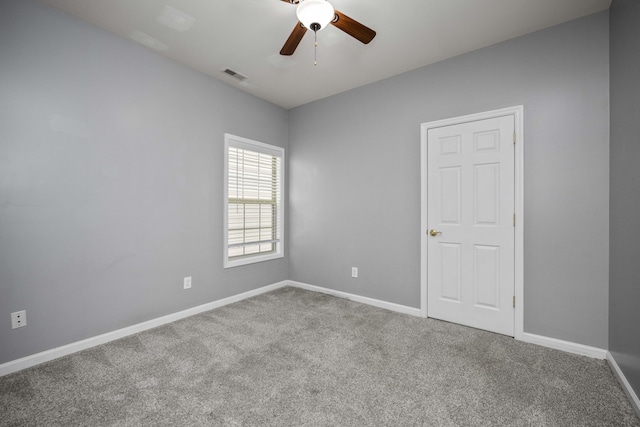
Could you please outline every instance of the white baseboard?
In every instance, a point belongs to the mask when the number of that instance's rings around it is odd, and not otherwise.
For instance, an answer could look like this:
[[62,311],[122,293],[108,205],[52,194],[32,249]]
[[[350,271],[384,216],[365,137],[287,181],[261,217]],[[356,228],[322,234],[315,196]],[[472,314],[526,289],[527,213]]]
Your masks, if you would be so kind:
[[80,351],[150,329],[220,307],[287,286],[287,281],[283,281],[277,283],[201,305],[117,330],[79,341],[4,363],[0,365],[0,376],[2,376],[55,359]]
[[599,348],[553,338],[533,334],[524,332],[521,341],[538,345],[580,355],[602,360],[606,358],[607,350]]
[[[0,364],[0,376],[5,375],[99,345],[204,312],[284,287],[289,286],[326,294],[385,309],[392,311],[415,316],[422,317],[421,308],[415,308],[331,289],[289,280],[277,283],[191,308],[117,330],[11,361]],[[581,355],[599,359],[608,359],[614,363],[613,358],[609,359],[607,350],[528,333],[523,333],[522,341]],[[626,382],[628,389],[633,391]]]
[[[357,302],[406,314],[423,317],[421,309],[406,306],[361,296],[304,283],[289,280],[285,281],[286,285],[316,292],[323,293]],[[559,350],[575,354],[603,360],[607,357],[607,350],[576,343],[543,336],[533,334],[524,332],[521,341]]]
[[636,413],[640,418],[640,400],[638,396],[631,386],[611,353],[607,350],[606,358],[610,365],[615,375],[620,383]]
[[289,286],[326,294],[342,298],[388,310],[420,317],[422,317],[421,309],[406,306],[385,301],[357,295],[331,289],[294,281],[289,280],[284,282]]
[[[614,372],[623,386],[624,390],[636,412],[640,415],[640,401],[617,364],[608,350],[553,338],[538,335],[524,332],[521,341],[563,351],[570,353],[589,357],[602,360],[607,359],[611,365]],[[418,308],[414,308],[384,301],[370,298],[299,282],[291,281],[285,281],[285,285],[311,291],[323,293],[357,302],[406,314],[423,317],[421,310]]]

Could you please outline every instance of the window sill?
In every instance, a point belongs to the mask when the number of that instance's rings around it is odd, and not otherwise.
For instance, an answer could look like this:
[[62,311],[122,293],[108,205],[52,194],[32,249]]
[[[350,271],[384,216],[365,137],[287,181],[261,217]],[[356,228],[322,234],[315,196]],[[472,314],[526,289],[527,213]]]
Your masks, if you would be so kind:
[[277,259],[285,257],[282,253],[273,253],[271,254],[260,255],[250,256],[230,260],[227,258],[225,258],[224,263],[224,268],[231,268],[239,266],[257,263]]

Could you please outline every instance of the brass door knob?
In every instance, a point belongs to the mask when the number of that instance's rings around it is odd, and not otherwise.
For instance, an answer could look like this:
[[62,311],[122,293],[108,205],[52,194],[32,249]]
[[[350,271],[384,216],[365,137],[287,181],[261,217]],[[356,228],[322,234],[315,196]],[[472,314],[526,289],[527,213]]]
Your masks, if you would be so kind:
[[443,233],[440,231],[438,231],[434,229],[430,229],[429,232],[429,234],[433,237],[437,236],[438,235]]

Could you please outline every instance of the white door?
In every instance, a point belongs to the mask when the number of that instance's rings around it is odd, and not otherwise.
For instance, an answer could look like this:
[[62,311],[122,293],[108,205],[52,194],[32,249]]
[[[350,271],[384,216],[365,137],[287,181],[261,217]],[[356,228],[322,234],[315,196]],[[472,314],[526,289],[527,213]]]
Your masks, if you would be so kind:
[[428,316],[507,335],[514,336],[514,222],[515,185],[514,134],[515,116],[499,117],[430,129],[427,136],[427,310]]

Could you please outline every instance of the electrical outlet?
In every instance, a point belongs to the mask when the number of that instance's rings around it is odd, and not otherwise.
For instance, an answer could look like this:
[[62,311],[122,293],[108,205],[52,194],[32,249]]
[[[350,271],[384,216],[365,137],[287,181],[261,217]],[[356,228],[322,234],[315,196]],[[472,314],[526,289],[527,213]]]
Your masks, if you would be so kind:
[[190,289],[192,284],[192,277],[186,277],[184,278],[183,287],[185,289]]
[[358,268],[356,267],[352,267],[351,273],[351,277],[354,278],[358,278]]
[[26,309],[21,311],[11,313],[12,330],[21,327],[26,326],[27,322],[26,321]]

